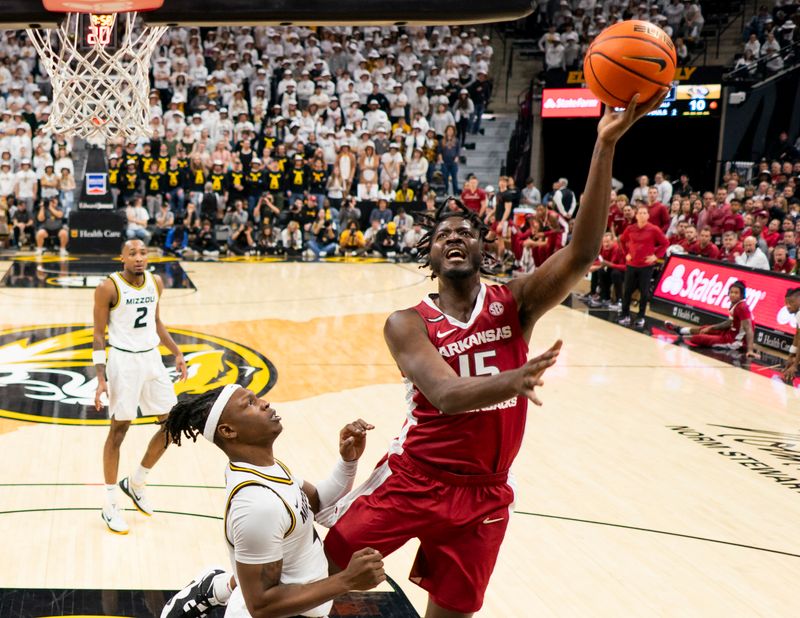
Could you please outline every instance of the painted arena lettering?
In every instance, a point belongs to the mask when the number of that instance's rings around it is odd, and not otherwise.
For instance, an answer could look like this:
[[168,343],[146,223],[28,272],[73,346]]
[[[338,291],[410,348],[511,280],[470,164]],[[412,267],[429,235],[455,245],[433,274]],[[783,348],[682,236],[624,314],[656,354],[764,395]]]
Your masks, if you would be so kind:
[[512,338],[512,330],[511,326],[504,326],[494,329],[490,329],[471,334],[465,339],[439,347],[439,352],[442,356],[447,358],[461,354],[476,346],[487,343],[508,339]]
[[720,437],[729,438],[738,443],[757,447],[759,451],[765,452],[782,461],[784,466],[790,466],[796,463],[800,472],[800,435],[760,429],[743,428],[723,425],[710,425],[717,427],[734,430],[738,433],[727,433],[719,434]]
[[[742,466],[753,471],[761,476],[772,480],[784,487],[800,493],[800,478],[789,476],[784,471],[777,469],[771,465],[753,457],[747,453],[734,450],[719,441],[715,437],[707,435],[688,426],[678,425],[674,426],[667,426],[667,428],[705,447],[715,449],[717,453]],[[730,434],[721,434],[717,437],[734,437]],[[733,438],[738,442],[747,444],[745,440]],[[788,462],[782,465],[790,465]],[[792,461],[796,461],[793,456]]]

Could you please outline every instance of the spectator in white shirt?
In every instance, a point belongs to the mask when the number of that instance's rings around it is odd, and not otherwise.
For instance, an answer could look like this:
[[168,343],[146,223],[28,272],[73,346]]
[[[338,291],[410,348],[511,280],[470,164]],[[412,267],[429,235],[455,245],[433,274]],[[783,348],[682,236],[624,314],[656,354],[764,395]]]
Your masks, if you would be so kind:
[[15,175],[15,186],[13,192],[19,201],[24,201],[31,209],[37,193],[38,181],[36,175],[31,168],[31,163],[29,159],[23,159],[20,164],[21,168]]
[[737,264],[757,269],[770,270],[769,260],[766,256],[757,246],[756,238],[753,236],[747,236],[743,242],[744,252],[735,258]]
[[14,189],[16,182],[16,177],[15,173],[11,171],[11,163],[8,161],[3,161],[0,165],[0,197],[7,197],[14,194]]
[[136,198],[133,203],[128,205],[126,209],[126,215],[128,223],[126,234],[128,239],[132,239],[137,238],[143,241],[145,245],[148,244],[151,236],[147,229],[147,225],[149,216],[148,211],[143,207],[141,198]]
[[665,179],[663,172],[658,171],[654,177],[655,186],[658,190],[658,201],[665,205],[671,202],[673,191],[673,186],[669,181]]

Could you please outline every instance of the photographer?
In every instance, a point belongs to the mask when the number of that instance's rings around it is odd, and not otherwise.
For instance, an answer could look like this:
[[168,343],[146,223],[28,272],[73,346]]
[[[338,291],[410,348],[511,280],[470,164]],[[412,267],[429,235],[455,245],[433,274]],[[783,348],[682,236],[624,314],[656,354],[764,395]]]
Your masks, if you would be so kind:
[[201,229],[197,233],[194,241],[191,245],[191,248],[205,257],[215,257],[219,255],[220,251],[219,245],[216,241],[215,234],[210,220],[204,218]]
[[43,251],[43,246],[46,238],[51,237],[58,237],[60,248],[60,255],[63,257],[67,255],[68,232],[63,223],[63,212],[60,208],[58,198],[50,198],[52,199],[40,201],[38,213],[36,218],[39,228],[36,233],[36,254],[41,255]]
[[325,211],[321,210],[317,218],[311,227],[311,232],[312,236],[308,243],[308,249],[313,252],[315,259],[335,254],[338,246],[337,240],[337,236],[333,220],[326,219]]
[[257,239],[257,251],[258,255],[276,255],[282,252],[282,243],[280,239],[279,234],[272,225],[263,225]]
[[389,222],[386,226],[379,230],[373,245],[373,250],[377,251],[384,258],[394,258],[399,250],[397,227],[394,222]]
[[296,197],[291,203],[288,209],[281,211],[278,217],[278,223],[285,228],[291,222],[301,223],[303,220],[303,201],[302,197]]
[[253,226],[251,222],[239,223],[238,219],[233,219],[231,226],[231,236],[228,241],[228,245],[231,252],[236,255],[250,255],[256,248],[253,236]]
[[361,210],[357,205],[356,197],[350,196],[344,200],[344,205],[340,212],[339,221],[340,229],[347,229],[353,220],[356,224],[359,228],[362,214]]
[[303,242],[302,231],[299,222],[296,220],[291,220],[281,234],[281,239],[285,252],[288,257],[295,257],[301,255],[303,248]]
[[351,220],[348,225],[347,229],[343,231],[340,237],[339,242],[340,251],[346,255],[354,255],[363,256],[365,252],[366,242],[364,235],[360,230],[356,221]]
[[281,210],[275,204],[273,195],[267,192],[263,194],[256,205],[252,215],[253,221],[257,222],[262,221],[265,217],[274,218],[280,216]]

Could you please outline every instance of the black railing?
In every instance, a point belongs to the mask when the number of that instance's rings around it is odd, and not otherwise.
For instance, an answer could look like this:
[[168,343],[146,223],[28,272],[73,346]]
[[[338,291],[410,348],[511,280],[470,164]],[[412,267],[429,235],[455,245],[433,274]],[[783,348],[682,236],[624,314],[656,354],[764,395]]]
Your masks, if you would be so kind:
[[[781,48],[777,51],[759,58],[748,64],[740,66],[726,74],[723,79],[726,83],[753,84],[781,75],[800,66],[800,42],[795,42]],[[772,61],[779,57],[783,59],[783,66],[776,70],[771,70],[766,66]]]

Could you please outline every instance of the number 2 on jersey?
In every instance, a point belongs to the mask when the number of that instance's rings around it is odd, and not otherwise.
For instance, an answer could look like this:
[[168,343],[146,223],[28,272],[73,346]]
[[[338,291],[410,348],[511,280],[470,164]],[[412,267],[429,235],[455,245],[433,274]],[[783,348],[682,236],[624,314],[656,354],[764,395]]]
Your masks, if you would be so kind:
[[134,323],[134,328],[144,328],[147,326],[146,321],[148,311],[148,307],[137,307],[137,313],[138,315]]
[[[460,355],[458,358],[459,362],[459,371],[460,377],[465,377],[491,375],[495,375],[500,373],[499,367],[486,363],[486,359],[496,356],[496,350],[489,350],[491,351],[478,352],[473,355],[467,354]],[[474,361],[474,372],[471,372],[470,361],[471,356]]]

